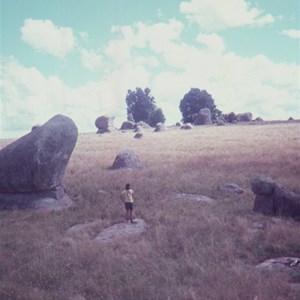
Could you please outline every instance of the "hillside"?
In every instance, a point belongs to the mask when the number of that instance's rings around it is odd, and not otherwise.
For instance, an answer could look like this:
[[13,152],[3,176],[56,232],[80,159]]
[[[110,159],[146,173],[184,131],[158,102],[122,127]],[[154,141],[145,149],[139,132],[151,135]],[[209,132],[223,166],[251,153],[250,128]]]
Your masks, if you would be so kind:
[[[266,259],[283,256],[300,257],[300,222],[260,215],[252,212],[254,196],[250,188],[250,178],[259,172],[267,175],[295,192],[300,193],[300,123],[273,123],[265,125],[245,126],[200,126],[188,131],[172,128],[165,132],[156,133],[147,130],[141,140],[133,139],[134,133],[129,131],[100,135],[94,133],[80,134],[65,174],[65,188],[77,206],[58,212],[0,211],[0,256],[0,299],[81,299],[257,299],[300,299],[285,275],[274,273],[260,273],[254,266]],[[134,213],[148,224],[146,231],[140,235],[108,244],[99,244],[76,242],[69,240],[66,233],[71,226],[99,220],[98,231],[124,221],[124,208],[118,196],[129,181],[136,194]],[[125,149],[130,149],[140,156],[143,166],[141,170],[110,170],[117,153]],[[211,204],[180,199],[177,194],[204,195],[214,200]],[[235,194],[224,191],[225,183],[235,183],[245,191],[241,194]],[[268,226],[258,229],[252,225],[258,222],[267,222]],[[294,283],[300,283],[300,274],[295,272]],[[8,140],[1,140],[0,148],[7,144]]]

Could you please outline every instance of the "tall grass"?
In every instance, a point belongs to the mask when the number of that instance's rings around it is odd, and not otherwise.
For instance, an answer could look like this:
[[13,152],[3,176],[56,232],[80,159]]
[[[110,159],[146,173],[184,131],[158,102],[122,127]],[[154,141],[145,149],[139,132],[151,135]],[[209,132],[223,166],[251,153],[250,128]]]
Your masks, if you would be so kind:
[[[262,126],[197,127],[190,131],[175,129],[160,133],[146,132],[143,139],[135,140],[132,132],[108,134],[100,136],[95,134],[81,134],[65,174],[65,188],[77,206],[58,212],[0,211],[0,228],[0,299],[59,299],[125,299],[296,299],[300,297],[290,289],[288,279],[281,274],[262,274],[255,269],[255,265],[265,259],[285,255],[300,257],[299,223],[289,219],[273,222],[271,217],[252,213],[254,196],[250,189],[250,178],[260,171],[300,194],[300,145],[299,124],[274,124]],[[131,183],[136,195],[135,215],[149,223],[147,231],[142,235],[110,244],[96,245],[91,241],[72,240],[65,233],[73,225],[100,220],[98,231],[124,220],[123,206],[118,197],[127,182]],[[110,169],[117,153],[127,148],[134,150],[140,156],[144,169],[128,171]],[[213,204],[181,201],[173,195],[177,193],[201,194],[216,199]],[[221,189],[228,182],[238,183],[246,192],[241,195],[228,194]],[[262,230],[253,228],[252,224],[258,221],[270,221],[271,225]]]

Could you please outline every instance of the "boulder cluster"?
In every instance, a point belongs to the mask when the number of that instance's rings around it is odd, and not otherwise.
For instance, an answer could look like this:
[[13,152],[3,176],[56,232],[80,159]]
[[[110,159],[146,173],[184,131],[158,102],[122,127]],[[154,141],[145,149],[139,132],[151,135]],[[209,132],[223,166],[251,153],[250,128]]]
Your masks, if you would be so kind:
[[251,188],[253,192],[256,195],[255,198],[253,210],[267,215],[271,215],[289,217],[293,218],[296,220],[300,220],[300,195],[293,192],[289,190],[285,187],[274,181],[273,179],[262,174],[258,174],[251,179]]

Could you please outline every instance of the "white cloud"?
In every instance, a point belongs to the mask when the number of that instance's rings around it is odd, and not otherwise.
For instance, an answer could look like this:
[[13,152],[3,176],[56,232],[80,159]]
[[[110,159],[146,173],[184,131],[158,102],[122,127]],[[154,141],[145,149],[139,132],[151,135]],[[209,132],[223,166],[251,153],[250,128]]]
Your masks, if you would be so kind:
[[42,124],[56,114],[63,114],[67,115],[73,119],[77,125],[80,131],[91,131],[96,130],[94,122],[97,117],[104,114],[110,114],[117,117],[116,125],[119,126],[126,116],[125,97],[129,88],[134,89],[138,86],[144,87],[149,86],[149,75],[143,67],[127,68],[125,67],[114,71],[99,82],[89,82],[76,88],[70,88],[59,78],[55,76],[50,77],[46,77],[35,68],[27,68],[12,58],[4,62],[2,68],[3,79],[1,82],[1,93],[4,101],[1,102],[1,116],[3,116],[1,130],[8,131],[13,131],[24,130],[28,132],[34,124]]
[[161,53],[168,49],[174,41],[180,42],[180,36],[183,29],[183,24],[175,19],[171,19],[166,23],[158,23],[151,25],[146,25],[140,22],[136,23],[132,26],[127,25],[125,26],[112,26],[112,33],[119,34],[119,38],[111,40],[105,50],[105,54],[112,59],[112,61],[118,65],[123,65],[133,60],[132,51],[133,48],[144,49],[148,47],[155,53]]
[[205,44],[208,49],[209,50],[215,53],[222,53],[225,49],[225,45],[222,37],[214,33],[215,34],[199,34],[197,37],[197,41],[203,44]]
[[248,25],[260,26],[274,22],[273,16],[269,14],[263,14],[259,9],[250,6],[249,2],[245,0],[192,0],[188,1],[184,1],[180,3],[180,12],[186,15],[186,16],[190,21],[195,22],[199,25],[201,30],[210,31],[220,30],[232,27],[236,27]]
[[63,58],[70,52],[74,49],[76,40],[72,29],[68,27],[59,27],[54,24],[51,20],[40,20],[26,19],[23,26],[21,27],[22,39],[36,50],[45,52],[60,58]]
[[92,71],[96,70],[97,69],[102,65],[102,61],[103,57],[99,54],[97,54],[94,50],[90,50],[82,48],[80,51],[81,60],[84,67]]
[[281,34],[289,37],[295,39],[300,39],[300,30],[292,29],[286,29],[288,30],[283,30],[282,29]]

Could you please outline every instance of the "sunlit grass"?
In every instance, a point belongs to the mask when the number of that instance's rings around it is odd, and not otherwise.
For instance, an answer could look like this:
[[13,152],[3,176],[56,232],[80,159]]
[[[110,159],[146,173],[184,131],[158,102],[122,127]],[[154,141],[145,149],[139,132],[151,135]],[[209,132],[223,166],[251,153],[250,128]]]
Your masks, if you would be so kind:
[[[250,188],[250,178],[259,172],[271,177],[296,192],[300,193],[300,124],[274,124],[262,126],[195,127],[191,132],[173,128],[167,132],[155,133],[151,131],[144,131],[144,138],[137,140],[132,132],[97,135],[93,133],[80,135],[66,171],[64,186],[77,205],[67,210],[58,212],[0,212],[1,227],[0,232],[0,299],[71,299],[79,295],[89,299],[296,299],[291,292],[287,281],[277,274],[262,275],[253,267],[264,259],[286,255],[300,257],[299,231],[300,224],[290,220],[274,222],[264,230],[254,229],[251,224],[258,221],[271,221],[270,217],[252,213],[254,196]],[[136,193],[135,215],[149,223],[148,230],[141,236],[107,245],[95,245],[91,242],[77,244],[65,235],[70,226],[100,219],[99,230],[124,220],[123,206],[118,196],[128,181]],[[124,149],[131,149],[139,155],[143,164],[143,170],[110,170],[116,155]],[[184,203],[173,196],[177,193],[203,194],[216,200],[213,204],[189,202]],[[223,184],[234,181],[246,191],[241,195],[232,195],[222,191]],[[0,148],[4,146],[5,142],[0,143]]]

